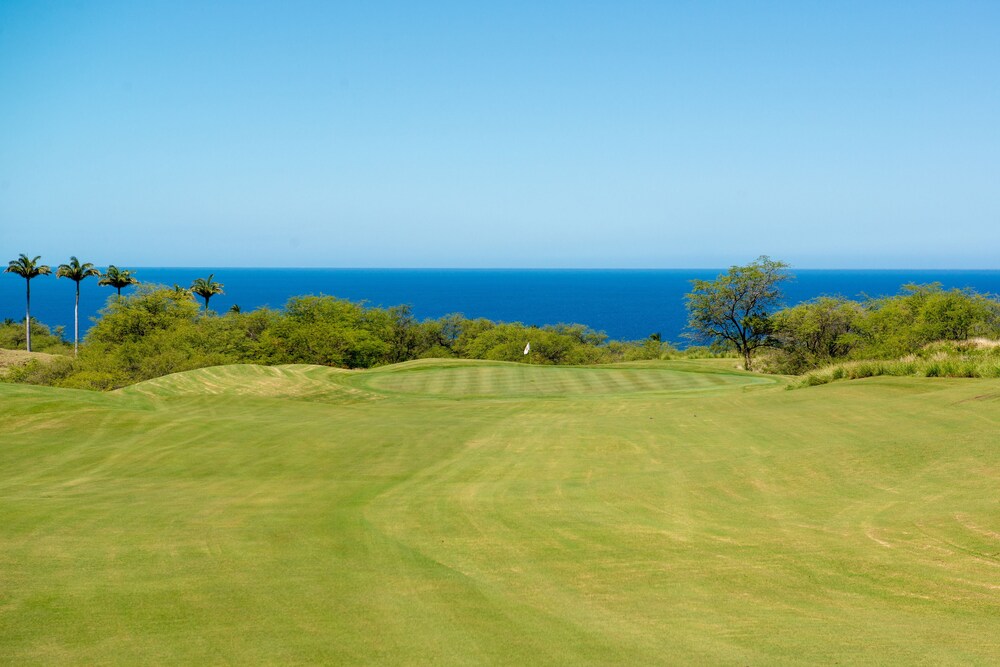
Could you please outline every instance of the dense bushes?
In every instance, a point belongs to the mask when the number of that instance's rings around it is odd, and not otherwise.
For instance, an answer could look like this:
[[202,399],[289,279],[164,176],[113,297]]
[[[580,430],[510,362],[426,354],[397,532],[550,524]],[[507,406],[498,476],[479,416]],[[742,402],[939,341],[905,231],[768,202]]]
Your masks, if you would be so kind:
[[849,355],[858,340],[858,329],[865,310],[861,304],[840,298],[823,297],[777,312],[773,318],[773,336],[781,346],[766,356],[765,363],[769,369],[779,372],[794,374]]
[[[57,327],[54,332],[44,325],[32,319],[31,326],[32,347],[34,352],[44,352],[56,354],[65,353],[73,349],[64,341],[62,327]],[[0,323],[0,349],[26,349],[26,332],[23,320],[19,322],[9,319]]]
[[[8,373],[7,380],[80,388],[109,389],[170,373],[226,363],[286,364],[291,363],[318,364],[348,368],[364,368],[425,357],[470,358],[549,364],[584,364],[658,358],[678,353],[674,348],[653,337],[645,341],[607,343],[606,336],[581,325],[528,326],[520,323],[501,323],[452,315],[435,320],[417,321],[408,307],[376,308],[329,296],[303,296],[290,299],[283,310],[260,309],[251,312],[203,313],[187,291],[146,285],[127,297],[111,299],[86,337],[77,360],[65,358],[56,363],[35,362]],[[532,346],[529,356],[523,353],[528,342]]]
[[964,341],[975,337],[994,338],[1000,336],[1000,303],[988,296],[965,290],[944,290],[939,282],[927,285],[905,285],[901,294],[858,302],[840,298],[824,297],[780,311],[773,318],[775,337],[781,346],[768,354],[765,363],[770,371],[797,374],[845,360],[891,360],[920,353],[927,345],[940,341]]

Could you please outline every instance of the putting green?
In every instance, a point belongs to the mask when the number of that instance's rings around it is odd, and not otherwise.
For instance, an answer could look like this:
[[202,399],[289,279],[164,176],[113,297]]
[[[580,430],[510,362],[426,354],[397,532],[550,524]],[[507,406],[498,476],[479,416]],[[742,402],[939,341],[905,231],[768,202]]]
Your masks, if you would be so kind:
[[997,664],[1000,656],[1000,381],[879,378],[784,392],[777,380],[730,371],[721,363],[660,363],[600,368],[546,368],[487,363],[420,362],[362,372],[309,367],[223,367],[178,374],[108,394],[0,384],[0,664],[392,663],[397,664],[801,664],[806,663]]
[[359,376],[357,384],[381,392],[386,392],[456,398],[561,396],[566,397],[593,396],[614,396],[644,392],[686,393],[759,386],[774,386],[778,379],[748,374],[706,364],[693,370],[682,365],[642,364],[583,367],[561,366],[550,367],[511,363],[457,362],[435,362],[419,361],[401,364]]

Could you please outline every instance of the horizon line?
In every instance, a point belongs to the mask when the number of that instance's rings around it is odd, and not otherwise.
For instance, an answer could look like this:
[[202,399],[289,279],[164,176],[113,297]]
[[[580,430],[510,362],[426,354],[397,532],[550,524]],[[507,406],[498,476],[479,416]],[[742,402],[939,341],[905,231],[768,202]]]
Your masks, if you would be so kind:
[[[283,265],[278,266],[244,265],[151,265],[129,264],[136,269],[179,269],[224,270],[228,269],[245,270],[310,270],[381,271],[711,271],[722,270],[741,265],[717,266],[643,267],[520,267],[498,266],[474,267],[452,266],[305,266]],[[813,266],[799,267],[791,266],[786,270],[793,271],[910,271],[933,272],[966,272],[989,271],[1000,272],[1000,267],[925,267],[913,266],[891,267],[847,267]]]

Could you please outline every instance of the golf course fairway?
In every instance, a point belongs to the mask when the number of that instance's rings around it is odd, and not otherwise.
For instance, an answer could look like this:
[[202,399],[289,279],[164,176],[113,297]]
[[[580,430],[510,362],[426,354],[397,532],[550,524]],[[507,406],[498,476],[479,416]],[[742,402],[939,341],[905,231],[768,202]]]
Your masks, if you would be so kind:
[[733,359],[586,367],[548,367],[473,361],[421,361],[359,372],[307,366],[229,366],[179,373],[107,394],[0,383],[0,665],[261,664],[954,664],[1000,664],[1000,381],[971,379],[875,378],[786,391],[784,379],[732,371]]

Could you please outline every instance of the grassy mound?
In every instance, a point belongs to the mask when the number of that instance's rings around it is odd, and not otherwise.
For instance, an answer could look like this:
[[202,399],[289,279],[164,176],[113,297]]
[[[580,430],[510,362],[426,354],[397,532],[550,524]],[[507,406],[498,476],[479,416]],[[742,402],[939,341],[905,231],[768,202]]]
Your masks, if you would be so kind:
[[199,369],[172,374],[146,381],[118,390],[120,394],[128,396],[138,395],[161,398],[203,396],[218,396],[293,399],[335,402],[372,399],[372,394],[351,387],[347,382],[350,371],[321,366],[299,365],[271,366],[245,365],[226,365]]
[[995,491],[1000,480],[1000,385],[995,381],[879,377],[788,392],[742,381],[755,377],[704,364],[567,369],[425,362],[358,373],[310,367],[202,369],[107,394],[0,384],[0,664],[274,664],[359,663],[418,664],[801,664],[805,663],[994,664],[1000,661],[1000,512]]

